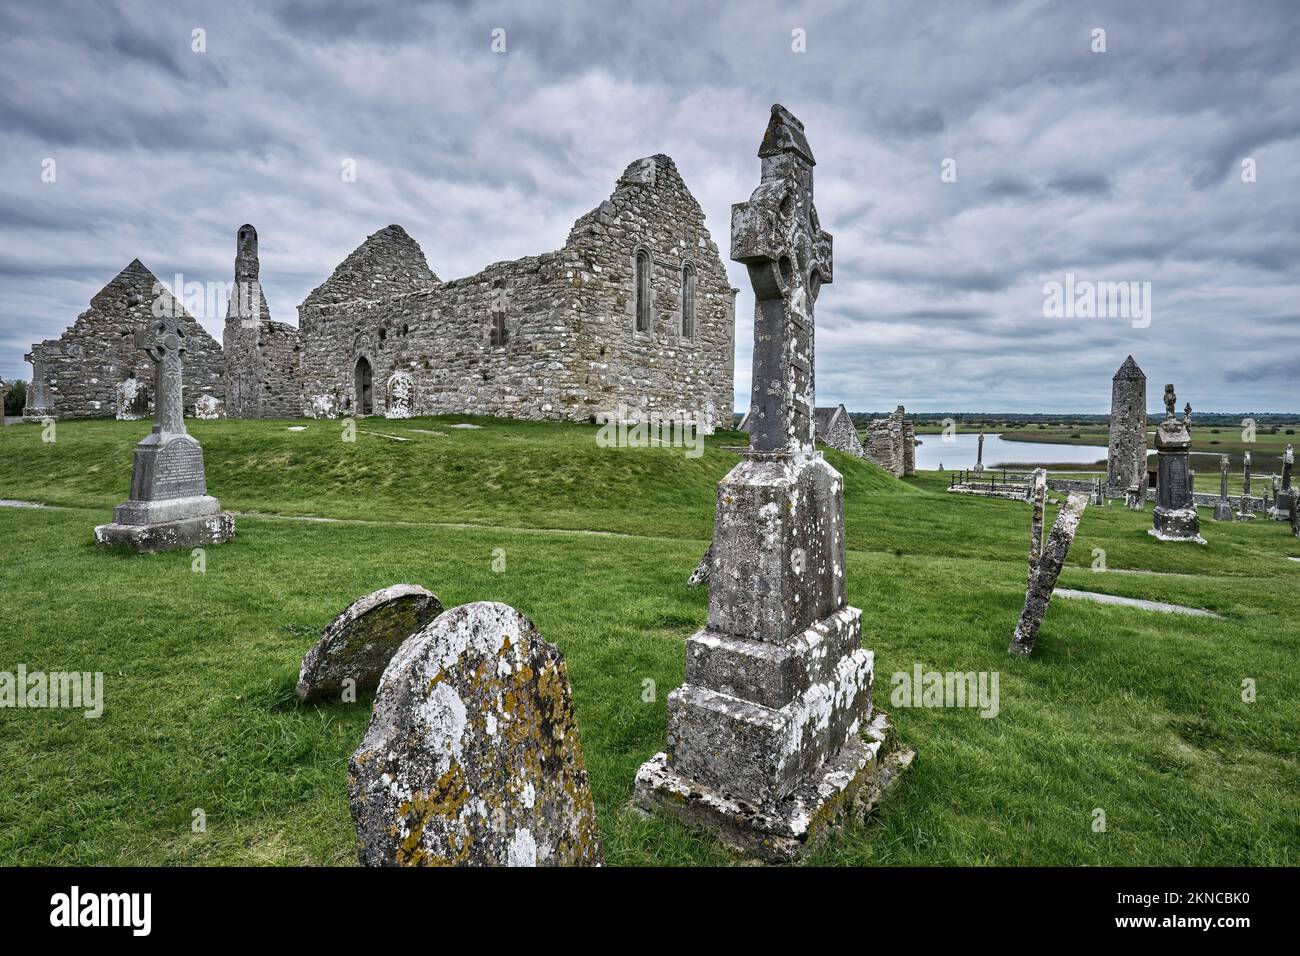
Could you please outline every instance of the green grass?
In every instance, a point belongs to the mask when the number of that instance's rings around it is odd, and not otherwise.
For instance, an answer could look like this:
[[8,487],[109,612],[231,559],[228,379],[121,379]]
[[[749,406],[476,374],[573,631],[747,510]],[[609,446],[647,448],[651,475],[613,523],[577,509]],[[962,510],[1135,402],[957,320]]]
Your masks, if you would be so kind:
[[[148,425],[99,421],[59,424],[55,444],[42,444],[36,425],[0,429],[0,496],[64,505],[44,510],[0,509],[4,558],[0,668],[104,671],[106,710],[98,721],[60,710],[0,710],[0,862],[23,864],[353,863],[353,838],[346,796],[346,763],[367,725],[370,704],[301,707],[292,692],[300,659],[322,626],[355,597],[399,580],[427,585],[447,604],[496,599],[520,608],[566,655],[609,864],[726,864],[734,860],[710,839],[627,809],[633,774],[664,743],[665,695],[684,678],[684,639],[706,620],[706,592],[684,586],[710,535],[716,482],[738,458],[724,449],[744,436],[720,432],[696,460],[671,450],[598,449],[593,427],[456,418],[361,422],[356,443],[341,442],[339,422],[192,422],[205,449],[210,488],[241,515],[236,541],[208,551],[206,573],[194,573],[188,552],[133,557],[95,549],[90,532],[127,493],[132,446]],[[898,482],[868,464],[828,453],[844,475],[850,601],[864,610],[864,643],[876,652],[876,698],[919,757],[878,815],[835,836],[812,859],[821,864],[1300,864],[1300,665],[1299,543],[1280,522],[1216,525],[1202,512],[1207,547],[1160,543],[1146,534],[1151,512],[1089,507],[1061,585],[1208,608],[1223,620],[1178,617],[1055,599],[1033,658],[1013,659],[1004,651],[1024,598],[1027,506],[948,494],[938,473]],[[999,672],[1000,714],[990,720],[972,710],[891,708],[891,673],[924,669]],[[1107,567],[1159,574],[1095,573],[1101,550]],[[206,812],[206,833],[190,831],[194,809]],[[1245,678],[1259,687],[1254,704],[1240,699]],[[492,572],[494,549],[506,549],[505,573]],[[1106,811],[1106,833],[1092,831],[1094,809]],[[448,429],[457,420],[482,424],[479,430]]]

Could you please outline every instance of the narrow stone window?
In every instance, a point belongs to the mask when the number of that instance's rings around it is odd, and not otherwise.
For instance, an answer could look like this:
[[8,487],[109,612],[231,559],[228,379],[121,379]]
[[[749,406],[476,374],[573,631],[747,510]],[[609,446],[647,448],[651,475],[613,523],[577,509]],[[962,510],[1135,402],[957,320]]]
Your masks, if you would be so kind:
[[508,330],[506,322],[506,298],[503,280],[494,280],[491,311],[490,346],[495,347],[503,347],[507,344],[508,336]]
[[687,262],[683,265],[682,274],[681,301],[681,336],[685,339],[693,339],[695,334],[695,284],[696,276],[695,269],[692,263]]
[[635,328],[638,333],[649,333],[651,329],[651,299],[652,293],[651,276],[652,266],[649,253],[644,250],[638,250],[636,257],[635,284]]

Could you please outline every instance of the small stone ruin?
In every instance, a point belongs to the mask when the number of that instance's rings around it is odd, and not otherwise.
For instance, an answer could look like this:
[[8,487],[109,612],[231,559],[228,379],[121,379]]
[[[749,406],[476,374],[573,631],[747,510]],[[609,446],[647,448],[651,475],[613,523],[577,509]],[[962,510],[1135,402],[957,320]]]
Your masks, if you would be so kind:
[[906,417],[904,406],[899,405],[894,413],[884,418],[872,420],[867,430],[867,441],[864,449],[866,458],[897,477],[915,476],[915,431],[914,422]]

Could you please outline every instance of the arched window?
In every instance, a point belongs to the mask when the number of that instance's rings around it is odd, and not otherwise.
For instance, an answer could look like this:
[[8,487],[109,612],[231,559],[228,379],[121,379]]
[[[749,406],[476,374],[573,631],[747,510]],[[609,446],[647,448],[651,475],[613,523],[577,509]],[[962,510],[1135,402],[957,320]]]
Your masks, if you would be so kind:
[[638,333],[647,333],[651,332],[652,286],[651,281],[652,265],[649,253],[644,250],[638,250],[636,254],[635,285],[635,328]]
[[695,334],[695,282],[696,276],[695,269],[692,263],[688,262],[683,264],[682,273],[681,300],[681,336],[686,339],[693,339]]
[[364,356],[358,359],[355,370],[356,411],[361,415],[369,415],[373,413],[373,378],[371,365]]

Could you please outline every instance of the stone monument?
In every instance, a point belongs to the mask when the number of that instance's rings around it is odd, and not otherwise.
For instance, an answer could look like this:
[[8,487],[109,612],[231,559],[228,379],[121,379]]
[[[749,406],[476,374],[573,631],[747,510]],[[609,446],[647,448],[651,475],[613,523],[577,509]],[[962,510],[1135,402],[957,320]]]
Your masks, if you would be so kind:
[[186,348],[184,328],[175,314],[152,319],[148,327],[135,333],[135,342],[155,364],[155,422],[151,433],[137,445],[134,456],[130,499],[114,509],[113,523],[95,527],[96,540],[103,545],[125,545],[142,552],[199,547],[228,541],[234,534],[234,517],[221,511],[219,500],[207,494],[202,450],[198,442],[186,433],[183,415],[182,378],[182,354]]
[[1292,475],[1294,459],[1294,452],[1293,445],[1288,442],[1283,457],[1283,467],[1278,488],[1275,495],[1274,502],[1268,513],[1271,520],[1289,521],[1291,506],[1291,499],[1295,496],[1292,487]]
[[973,473],[977,475],[982,475],[984,470],[983,461],[983,453],[985,437],[982,429],[978,436],[977,461],[973,469]]
[[1027,583],[1031,584],[1039,563],[1042,549],[1047,493],[1047,469],[1037,468],[1032,474],[1029,494],[1032,507],[1031,531],[1028,567]]
[[756,298],[750,443],[741,462],[719,483],[711,561],[708,622],[687,641],[686,682],[668,697],[667,748],[639,768],[634,801],[711,831],[730,847],[774,861],[798,858],[850,808],[868,811],[914,754],[897,745],[885,714],[872,711],[873,654],[861,647],[861,611],[846,604],[842,478],[814,448],[814,306],[820,287],[832,279],[832,237],[821,229],[813,198],[813,158],[800,121],[776,104],[760,148],[762,180],[748,202],[732,206],[732,259],[746,264]]
[[0,425],[4,425],[5,411],[5,404],[12,388],[9,383],[0,378]]
[[1249,451],[1244,453],[1243,468],[1243,488],[1239,510],[1237,517],[1239,521],[1248,521],[1253,520],[1253,500],[1251,492],[1251,456]]
[[1166,384],[1164,394],[1166,414],[1156,433],[1156,445],[1158,453],[1157,501],[1153,514],[1153,527],[1148,533],[1161,540],[1205,542],[1199,533],[1199,517],[1195,507],[1189,471],[1191,403],[1185,406],[1184,417],[1180,422],[1175,413],[1176,397],[1173,384]]
[[1228,455],[1222,455],[1220,461],[1220,496],[1216,503],[1213,517],[1215,521],[1232,521],[1234,518],[1230,502],[1228,498],[1228,474],[1230,462]]

